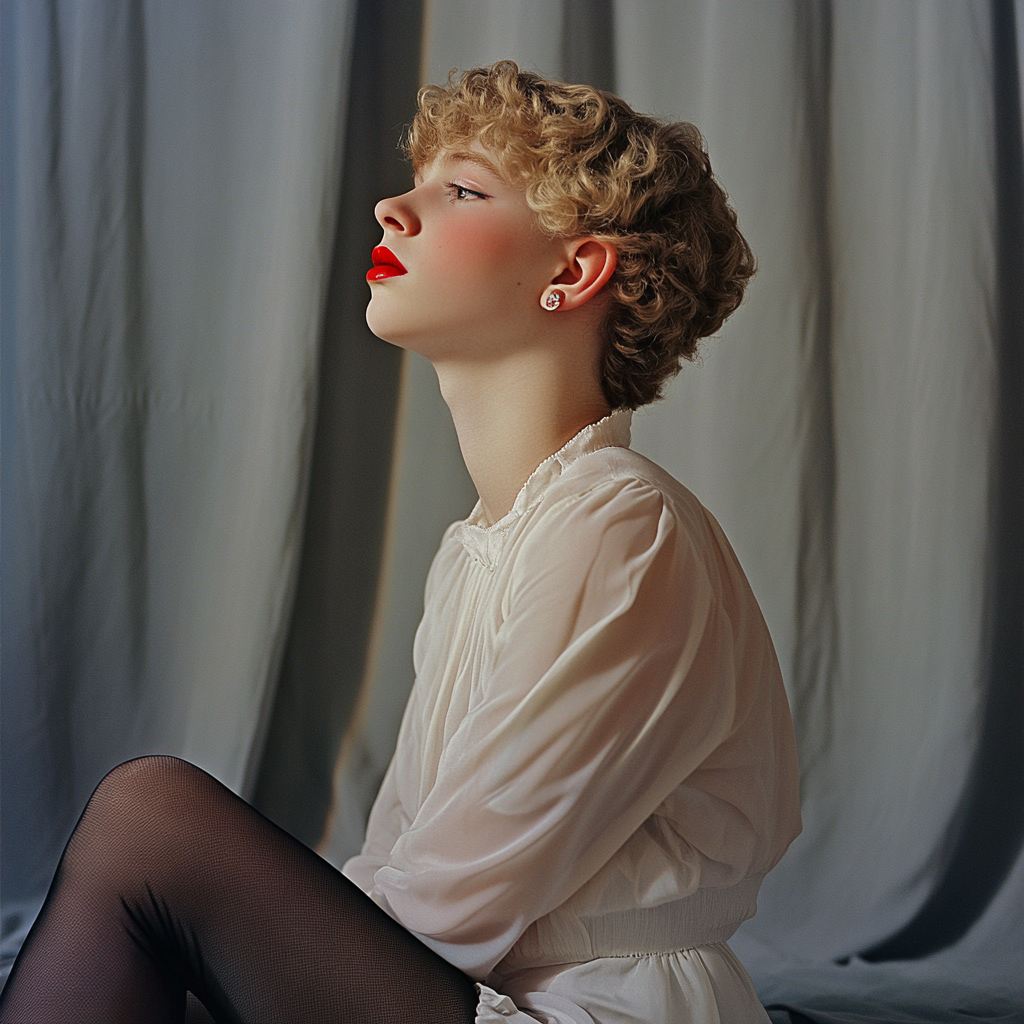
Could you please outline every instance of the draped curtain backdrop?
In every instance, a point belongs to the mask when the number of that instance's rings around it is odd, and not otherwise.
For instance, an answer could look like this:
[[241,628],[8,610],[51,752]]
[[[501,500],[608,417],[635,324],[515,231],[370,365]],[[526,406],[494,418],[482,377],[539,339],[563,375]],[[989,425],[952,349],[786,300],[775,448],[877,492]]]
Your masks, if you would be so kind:
[[159,750],[190,758],[238,790],[252,789],[295,588],[316,400],[320,335],[336,217],[354,6],[336,1],[247,5],[181,0],[4,1],[0,13],[3,112],[2,275],[2,892],[7,962],[86,800],[104,772],[128,757]]
[[411,648],[427,568],[443,529],[476,499],[430,365],[374,341],[361,321],[373,202],[410,181],[395,146],[420,82],[507,56],[546,75],[612,88],[639,109],[697,123],[761,267],[742,308],[657,404],[634,417],[634,445],[688,485],[723,523],[769,621],[789,691],[801,752],[805,831],[763,887],[759,913],[733,939],[776,1023],[1024,1021],[1024,184],[1021,124],[1022,0],[470,0],[239,3],[7,2],[0,12],[3,105],[2,642],[4,957],[16,948],[74,820],[103,771],[128,756],[158,749],[195,759],[337,864],[357,850],[412,681]]

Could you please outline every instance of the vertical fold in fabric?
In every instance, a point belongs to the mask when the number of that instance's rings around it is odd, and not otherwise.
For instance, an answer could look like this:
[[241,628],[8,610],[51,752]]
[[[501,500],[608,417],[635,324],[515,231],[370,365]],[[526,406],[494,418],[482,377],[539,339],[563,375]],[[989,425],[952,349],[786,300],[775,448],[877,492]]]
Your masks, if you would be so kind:
[[803,152],[807,165],[805,173],[815,298],[808,306],[803,355],[805,389],[801,409],[801,458],[798,547],[796,553],[795,632],[790,688],[795,731],[800,738],[800,761],[805,800],[809,799],[823,776],[814,770],[831,749],[837,633],[834,579],[835,461],[832,390],[832,296],[833,278],[829,215],[831,120],[832,0],[810,0],[799,10],[795,21],[797,58],[800,78]]
[[336,198],[339,113],[347,39],[346,3],[264,3],[240,16],[236,4],[32,0],[3,7],[4,52],[13,58],[5,104],[4,254],[16,238],[16,268],[4,277],[2,517],[3,895],[5,909],[44,891],[69,830],[104,772],[127,757],[156,752],[184,755],[240,789],[258,731],[294,579],[320,322]]
[[614,0],[562,0],[561,47],[561,77],[566,82],[588,84],[600,89],[614,92],[616,87],[614,25]]
[[10,895],[43,888],[88,790],[99,780],[111,751],[137,735],[139,701],[145,699],[149,615],[148,492],[144,458],[150,416],[145,385],[148,371],[144,336],[146,256],[141,185],[145,147],[146,67],[145,11],[141,5],[68,6],[52,3],[18,6],[13,15],[16,106],[12,116],[15,237],[19,242],[11,297],[19,314],[5,331],[5,381],[3,491],[3,735],[4,889]]
[[899,931],[860,955],[867,961],[919,959],[957,943],[982,916],[1019,858],[1024,837],[1024,400],[1024,161],[1017,38],[1012,0],[991,0],[992,66],[996,254],[995,357],[997,376],[991,468],[985,607],[980,657],[984,690],[976,751],[967,785],[942,846],[942,873],[926,901]]
[[421,0],[384,3],[359,2],[356,9],[338,218],[321,341],[318,407],[301,559],[295,598],[267,738],[254,789],[254,805],[299,839],[314,846],[321,838],[332,799],[334,770],[341,739],[355,704],[364,674],[381,567],[401,359],[400,350],[372,336],[365,322],[371,249],[382,235],[372,211],[380,198],[408,190],[412,171],[399,149],[400,132],[412,116],[418,83]]
[[[990,10],[987,2],[872,2],[833,0],[832,154],[830,220],[833,260],[833,372],[836,444],[836,587],[839,628],[839,665],[829,786],[837,812],[833,830],[813,851],[839,884],[817,894],[822,909],[805,917],[802,941],[817,954],[847,955],[892,933],[913,916],[941,878],[949,824],[959,806],[976,748],[983,689],[982,637],[995,371],[995,208]],[[831,922],[845,920],[842,941]]]

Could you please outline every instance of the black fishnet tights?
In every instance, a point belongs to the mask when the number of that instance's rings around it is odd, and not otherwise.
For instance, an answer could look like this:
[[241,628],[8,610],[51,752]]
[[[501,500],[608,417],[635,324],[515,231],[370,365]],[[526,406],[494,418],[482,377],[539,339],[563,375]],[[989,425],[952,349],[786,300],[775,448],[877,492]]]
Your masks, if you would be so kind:
[[401,927],[337,871],[194,765],[167,756],[130,761],[111,772],[96,790],[68,844],[43,909],[24,946],[0,1000],[2,1024],[106,1024],[184,1021],[187,991],[196,994],[216,1021],[309,1024],[316,1022],[473,1022],[477,1003],[472,981]]

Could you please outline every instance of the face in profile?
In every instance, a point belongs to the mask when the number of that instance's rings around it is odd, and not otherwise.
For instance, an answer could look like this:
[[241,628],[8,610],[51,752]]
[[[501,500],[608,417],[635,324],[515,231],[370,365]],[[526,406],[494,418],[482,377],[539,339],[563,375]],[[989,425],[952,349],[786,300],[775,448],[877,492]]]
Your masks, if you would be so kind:
[[443,152],[416,172],[412,191],[380,202],[374,211],[384,235],[373,256],[374,267],[367,275],[372,293],[366,316],[371,331],[386,341],[419,352],[432,359],[466,356],[495,357],[509,344],[522,344],[533,318],[543,315],[537,299],[555,276],[564,257],[564,245],[542,233],[522,191],[505,182],[488,152],[476,144],[464,150]]

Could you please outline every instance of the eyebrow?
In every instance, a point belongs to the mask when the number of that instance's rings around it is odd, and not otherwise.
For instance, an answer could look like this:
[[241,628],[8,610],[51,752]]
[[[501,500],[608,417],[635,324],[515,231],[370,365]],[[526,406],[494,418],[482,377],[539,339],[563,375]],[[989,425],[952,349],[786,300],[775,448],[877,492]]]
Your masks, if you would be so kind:
[[471,150],[445,150],[439,155],[448,160],[460,160],[478,165],[492,174],[500,180],[505,181],[504,176],[495,164],[484,156]]

